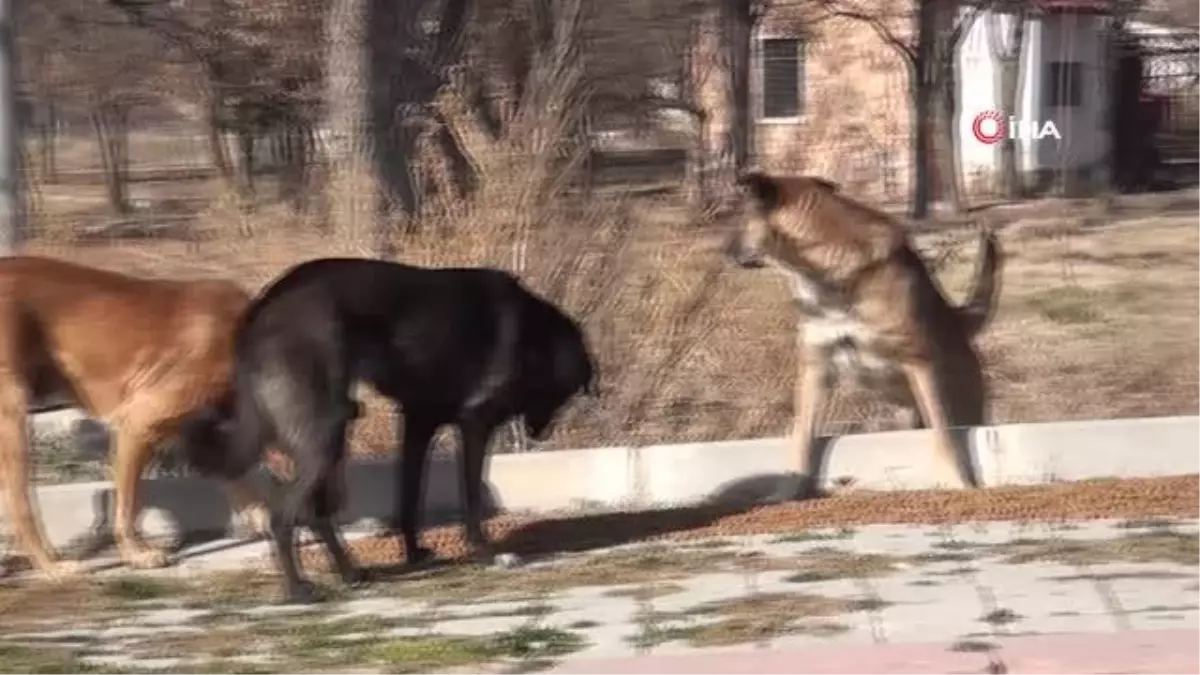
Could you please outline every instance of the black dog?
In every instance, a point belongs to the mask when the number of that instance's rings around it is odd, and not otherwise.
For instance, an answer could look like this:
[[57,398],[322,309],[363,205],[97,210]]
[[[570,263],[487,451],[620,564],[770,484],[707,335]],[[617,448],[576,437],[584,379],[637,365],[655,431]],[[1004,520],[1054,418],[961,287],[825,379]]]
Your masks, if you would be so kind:
[[[194,466],[209,473],[242,475],[261,460],[265,446],[273,444],[292,458],[296,477],[273,508],[272,532],[289,599],[299,601],[311,600],[311,585],[300,578],[293,551],[293,528],[305,517],[328,549],[342,578],[351,585],[361,578],[339,539],[332,520],[340,506],[346,425],[359,414],[350,387],[357,381],[369,382],[379,393],[400,403],[404,417],[403,449],[397,478],[401,488],[394,510],[409,564],[432,555],[417,544],[417,527],[426,460],[433,435],[443,424],[457,424],[462,435],[461,488],[466,536],[477,557],[489,548],[481,524],[482,471],[488,444],[496,427],[519,415],[534,439],[546,437],[559,410],[578,392],[596,394],[595,365],[579,325],[551,303],[532,293],[510,274],[496,269],[428,269],[365,259],[319,259],[299,264],[276,280],[247,310],[237,333],[233,400],[207,409],[186,425],[184,445]],[[202,452],[217,442],[225,446],[225,452]]]

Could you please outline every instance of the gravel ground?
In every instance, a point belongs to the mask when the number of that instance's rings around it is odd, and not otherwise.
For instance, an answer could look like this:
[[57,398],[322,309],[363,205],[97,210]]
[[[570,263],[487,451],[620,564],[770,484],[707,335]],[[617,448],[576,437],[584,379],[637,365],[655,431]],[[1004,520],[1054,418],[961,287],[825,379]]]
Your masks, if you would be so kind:
[[[1159,516],[1200,517],[1200,477],[1193,475],[1180,477],[1098,480],[1029,487],[1000,487],[974,491],[854,492],[822,499],[773,505],[738,511],[722,508],[698,508],[551,518],[496,517],[487,523],[487,530],[498,551],[532,555],[606,547],[634,541],[707,538],[737,535],[789,532],[815,527],[848,526],[875,523],[962,523],[1000,521],[1045,522],[1098,519],[1135,519]],[[391,537],[373,537],[352,542],[353,554],[366,565],[386,565],[400,561],[401,546]],[[465,554],[465,543],[457,525],[426,529],[423,542],[442,558],[455,559]],[[323,555],[307,550],[305,565],[324,565]]]

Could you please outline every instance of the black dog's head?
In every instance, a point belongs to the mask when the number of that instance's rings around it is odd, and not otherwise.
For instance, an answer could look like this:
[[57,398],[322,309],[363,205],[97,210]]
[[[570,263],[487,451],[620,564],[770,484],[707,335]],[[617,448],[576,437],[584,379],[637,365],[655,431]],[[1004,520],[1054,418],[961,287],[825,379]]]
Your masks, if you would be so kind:
[[521,331],[521,411],[527,433],[535,440],[543,440],[548,437],[559,411],[579,392],[592,396],[599,396],[596,366],[580,326],[555,306],[539,298],[530,297],[523,313]]

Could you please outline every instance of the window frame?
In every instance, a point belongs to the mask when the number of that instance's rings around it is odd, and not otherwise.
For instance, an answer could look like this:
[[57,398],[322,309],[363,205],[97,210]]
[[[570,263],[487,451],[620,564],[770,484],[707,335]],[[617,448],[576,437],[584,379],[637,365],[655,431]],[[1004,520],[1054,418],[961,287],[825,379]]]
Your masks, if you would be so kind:
[[[794,123],[802,120],[806,117],[808,100],[807,91],[807,42],[804,37],[792,34],[761,33],[755,36],[753,64],[754,100],[754,120],[759,123]],[[796,113],[792,115],[767,115],[766,62],[766,44],[773,42],[790,42],[795,45],[796,101]]]
[[1083,101],[1084,97],[1082,84],[1084,65],[1081,61],[1055,61],[1046,61],[1044,76],[1046,77],[1044,89],[1045,103],[1047,107],[1066,109],[1074,109],[1083,107]]

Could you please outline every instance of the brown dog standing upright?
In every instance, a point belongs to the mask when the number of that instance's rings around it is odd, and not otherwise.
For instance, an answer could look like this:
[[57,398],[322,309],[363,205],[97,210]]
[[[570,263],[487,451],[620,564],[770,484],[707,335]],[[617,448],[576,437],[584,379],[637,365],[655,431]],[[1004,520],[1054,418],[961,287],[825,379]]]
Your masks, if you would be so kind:
[[987,400],[982,365],[972,342],[989,320],[998,295],[1001,252],[991,232],[982,234],[982,256],[968,300],[959,308],[950,304],[895,219],[839,193],[836,184],[816,177],[778,177],[755,172],[738,180],[744,196],[738,229],[727,251],[741,267],[771,266],[788,278],[801,319],[798,323],[799,371],[795,386],[792,463],[798,479],[797,492],[802,496],[816,491],[818,485],[812,452],[818,403],[838,375],[854,376],[910,410],[935,432],[937,474],[942,486],[963,487],[975,484],[966,456],[961,458],[948,428],[981,424],[985,421]]
[[[249,295],[233,282],[213,280],[178,281],[143,279],[47,258],[20,256],[0,258],[0,474],[14,534],[36,569],[52,577],[70,576],[80,569],[76,563],[56,561],[30,503],[29,450],[26,435],[26,414],[51,402],[78,407],[107,423],[113,432],[110,450],[116,497],[114,532],[121,559],[133,567],[156,567],[168,563],[166,553],[143,542],[136,531],[140,477],[158,443],[175,432],[181,419],[228,391],[232,369],[234,332],[240,315],[249,304]],[[231,481],[224,484],[230,499],[255,530],[265,531],[269,520],[266,508],[249,482]]]

